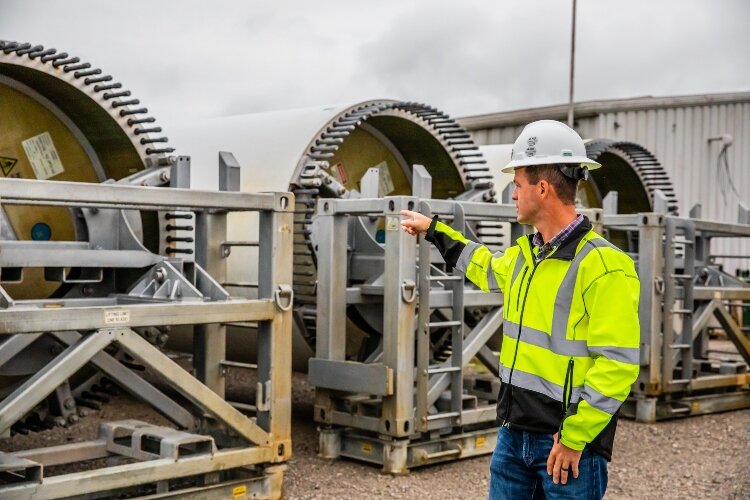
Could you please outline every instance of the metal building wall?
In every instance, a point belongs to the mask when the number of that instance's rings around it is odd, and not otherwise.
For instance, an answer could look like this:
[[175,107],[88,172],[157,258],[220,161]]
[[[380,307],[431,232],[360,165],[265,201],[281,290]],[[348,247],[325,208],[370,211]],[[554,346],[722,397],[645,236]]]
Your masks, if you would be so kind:
[[[660,161],[670,175],[680,202],[680,215],[687,215],[693,205],[702,204],[702,218],[735,223],[738,219],[738,202],[750,206],[750,92],[739,93],[587,102],[576,104],[576,128],[583,138],[601,138],[633,141],[649,149]],[[543,118],[566,120],[567,109],[564,105],[466,118],[459,120],[473,135],[478,144],[512,143],[527,122]],[[734,140],[727,152],[730,175],[739,197],[730,189],[725,168],[718,165],[718,157],[723,145],[721,140],[708,140],[730,134]],[[714,242],[714,249],[717,253],[750,256],[750,242]],[[733,271],[735,267],[750,268],[750,260],[724,262],[728,271]]]

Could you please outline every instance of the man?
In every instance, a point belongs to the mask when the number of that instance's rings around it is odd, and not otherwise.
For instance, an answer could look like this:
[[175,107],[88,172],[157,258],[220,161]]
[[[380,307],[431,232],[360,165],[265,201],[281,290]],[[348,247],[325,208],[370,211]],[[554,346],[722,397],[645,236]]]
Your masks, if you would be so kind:
[[638,280],[632,259],[594,232],[588,218],[577,214],[574,202],[579,181],[588,179],[588,170],[602,166],[586,157],[584,144],[576,132],[560,122],[545,120],[528,124],[514,144],[510,162],[502,171],[514,174],[514,193],[518,222],[535,226],[537,233],[519,238],[516,245],[493,255],[485,246],[471,241],[442,222],[412,211],[403,211],[402,228],[411,235],[422,234],[439,249],[447,264],[460,270],[483,291],[503,292],[503,339],[500,362],[502,380],[497,409],[501,426],[491,463],[490,498],[602,498],[607,486],[607,463],[611,457],[618,410],[637,377],[639,366]]

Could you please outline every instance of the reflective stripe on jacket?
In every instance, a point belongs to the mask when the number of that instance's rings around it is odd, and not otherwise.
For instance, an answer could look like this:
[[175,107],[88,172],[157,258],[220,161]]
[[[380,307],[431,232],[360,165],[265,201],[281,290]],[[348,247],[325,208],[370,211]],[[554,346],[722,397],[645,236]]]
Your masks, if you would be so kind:
[[[570,448],[581,451],[589,443],[594,450],[610,459],[617,412],[638,375],[640,334],[638,318],[639,283],[632,259],[592,230],[588,218],[551,254],[535,266],[531,236],[524,236],[503,253],[492,254],[487,247],[466,239],[463,235],[435,219],[426,237],[436,245],[448,264],[465,272],[467,277],[483,290],[503,293],[503,340],[500,359],[503,388],[499,397],[498,416],[513,426],[534,432],[553,433],[561,429],[561,442]],[[572,373],[568,373],[572,359]]]

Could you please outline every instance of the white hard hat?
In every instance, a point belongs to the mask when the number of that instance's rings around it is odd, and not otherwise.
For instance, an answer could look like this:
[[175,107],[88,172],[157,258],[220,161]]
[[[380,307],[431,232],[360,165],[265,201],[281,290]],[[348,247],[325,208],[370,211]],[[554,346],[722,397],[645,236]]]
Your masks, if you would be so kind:
[[514,143],[510,162],[501,171],[505,173],[511,173],[517,168],[536,165],[557,164],[576,164],[571,166],[586,168],[591,170],[601,167],[601,164],[588,158],[583,140],[575,131],[563,123],[552,120],[540,120],[527,124]]

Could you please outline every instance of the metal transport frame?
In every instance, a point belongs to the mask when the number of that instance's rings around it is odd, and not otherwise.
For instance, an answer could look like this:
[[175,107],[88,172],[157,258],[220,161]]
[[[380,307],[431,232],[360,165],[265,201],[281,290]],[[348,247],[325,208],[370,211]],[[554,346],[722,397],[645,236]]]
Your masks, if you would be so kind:
[[[174,424],[174,429],[131,420],[102,423],[96,440],[0,454],[0,496],[4,498],[101,498],[116,494],[191,497],[246,495],[256,498],[280,498],[285,461],[291,456],[291,310],[293,195],[289,193],[253,194],[120,185],[0,179],[0,204],[65,206],[109,219],[114,237],[102,247],[85,242],[0,240],[0,266],[4,280],[12,279],[25,268],[44,267],[48,275],[104,290],[122,269],[142,275],[125,293],[114,290],[98,295],[38,300],[14,300],[0,287],[0,366],[41,336],[49,335],[62,345],[60,354],[0,402],[0,433],[7,433],[11,426],[88,363],[94,366],[124,390],[146,402]],[[225,327],[227,323],[258,322],[257,404],[242,409],[253,410],[253,417],[241,413],[224,399]],[[226,242],[227,212],[259,211],[258,266],[258,299],[231,298],[220,285],[226,278],[226,262],[231,245],[251,242]],[[175,225],[193,221],[195,237],[176,240],[194,244],[194,253],[157,255],[136,242],[128,222],[127,211],[154,211]],[[195,325],[193,363],[195,378],[138,332],[140,328],[166,325]],[[106,457],[108,467],[47,477],[43,468]],[[121,363],[115,353],[125,351],[161,382],[156,385]],[[221,172],[231,177],[238,166],[231,155],[222,154]],[[88,278],[75,282],[66,270],[73,268],[85,269]]]
[[[512,237],[522,234],[513,205],[464,202],[398,196],[386,198],[319,200],[316,231],[319,280],[318,293],[316,357],[309,361],[309,380],[316,389],[314,419],[321,424],[320,455],[329,459],[344,456],[383,465],[383,472],[402,473],[413,467],[493,452],[496,440],[496,399],[499,388],[497,352],[490,348],[502,326],[502,297],[465,284],[464,274],[445,270],[442,258],[428,241],[412,237],[401,230],[399,213],[403,208],[437,215],[457,228],[476,220],[509,222]],[[384,274],[372,282],[347,287],[351,220],[365,216],[382,220],[385,230]],[[365,362],[355,362],[345,358],[347,307],[366,302],[382,304],[383,324],[382,344]],[[449,337],[450,353],[447,359],[435,360],[431,333],[440,329]],[[469,327],[464,316],[465,308],[483,308],[482,318]],[[424,191],[429,193],[429,176]],[[415,167],[415,176],[423,172]]]
[[[328,459],[343,456],[381,464],[385,472],[402,473],[416,466],[492,452],[495,440],[495,405],[497,393],[497,335],[502,325],[502,297],[465,286],[463,276],[440,268],[441,259],[429,242],[409,236],[400,230],[399,213],[403,208],[438,215],[458,230],[470,221],[507,221],[513,239],[523,232],[512,205],[435,200],[401,196],[378,199],[320,200],[316,226],[319,273],[317,356],[310,361],[309,378],[316,391],[314,418],[320,425],[320,454]],[[682,218],[659,213],[620,215],[605,212],[613,206],[611,198],[602,210],[586,210],[598,232],[627,234],[623,248],[635,259],[640,277],[641,371],[621,414],[647,422],[670,418],[750,407],[750,344],[737,312],[750,304],[750,286],[720,271],[710,250],[712,238],[750,238],[750,223],[727,224],[694,218]],[[347,286],[348,263],[355,262],[356,245],[351,244],[352,219],[357,217],[382,218],[385,229],[384,275],[370,283]],[[384,325],[382,348],[361,363],[345,358],[347,307],[364,302],[381,303]],[[738,350],[718,357],[708,344],[712,317]],[[449,329],[452,348],[449,358],[435,363],[430,334],[436,328]],[[465,322],[466,307],[485,307],[481,320],[471,328]],[[484,374],[476,375],[472,360],[479,360]],[[446,314],[439,321],[432,314],[437,308]]]
[[[623,414],[644,422],[750,407],[750,341],[740,318],[749,313],[750,289],[746,283],[720,272],[715,264],[717,258],[744,258],[748,256],[724,256],[711,254],[711,240],[721,238],[750,238],[750,224],[717,222],[700,219],[698,206],[691,213],[692,217],[679,217],[658,213],[645,213],[629,215],[604,214],[604,225],[607,230],[627,234],[632,256],[636,262],[641,283],[640,309],[641,341],[640,374],[623,409]],[[712,320],[716,329],[722,329],[738,352],[717,352],[709,346]]]

